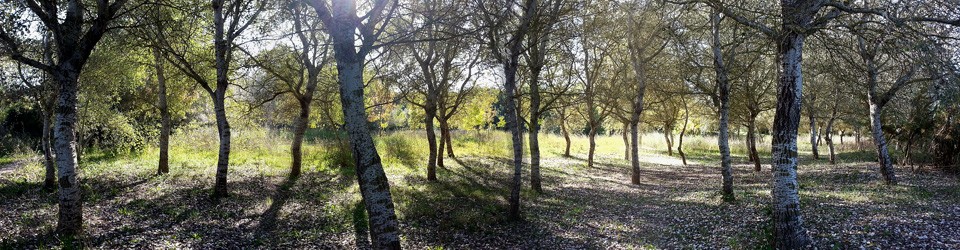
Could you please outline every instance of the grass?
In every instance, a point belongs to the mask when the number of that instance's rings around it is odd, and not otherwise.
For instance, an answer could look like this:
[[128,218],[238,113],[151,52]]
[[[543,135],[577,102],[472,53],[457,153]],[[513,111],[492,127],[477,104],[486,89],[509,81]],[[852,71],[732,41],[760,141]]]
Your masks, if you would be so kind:
[[[737,139],[730,142],[735,160],[735,202],[731,204],[720,201],[715,136],[686,136],[684,148],[692,160],[690,166],[682,166],[676,157],[666,156],[662,134],[643,135],[641,185],[629,185],[629,163],[623,159],[623,142],[619,136],[598,136],[597,165],[586,168],[586,136],[573,136],[572,158],[563,158],[564,139],[548,133],[541,136],[545,194],[538,194],[523,185],[524,222],[512,222],[505,219],[511,172],[508,133],[493,131],[454,131],[455,158],[446,158],[445,168],[438,168],[439,182],[425,181],[426,140],[422,131],[394,131],[374,137],[389,179],[405,247],[438,249],[451,248],[686,248],[725,247],[735,249],[762,248],[769,243],[769,172],[754,173],[746,163],[745,144]],[[0,225],[11,225],[0,233],[0,249],[57,247],[72,242],[92,248],[350,248],[368,245],[366,214],[355,184],[356,177],[343,135],[315,130],[309,131],[304,148],[304,174],[299,178],[289,179],[289,135],[260,129],[245,129],[234,131],[229,181],[231,197],[219,202],[209,200],[215,169],[217,144],[214,128],[175,132],[170,153],[171,173],[155,177],[157,148],[125,155],[85,154],[80,171],[84,191],[86,236],[63,243],[50,236],[56,219],[56,194],[41,191],[43,168],[39,160],[30,160],[19,169],[0,175]],[[909,172],[901,168],[902,186],[883,186],[867,152],[850,151],[851,144],[841,146],[841,165],[834,166],[809,158],[809,145],[801,138],[800,186],[805,219],[819,246],[849,248],[870,242],[884,246],[947,248],[960,247],[955,241],[960,225],[955,221],[960,187],[955,178],[936,172]],[[898,230],[912,233],[897,238],[887,233]],[[770,157],[766,147],[761,143],[761,157]],[[17,156],[1,166],[33,156]],[[930,223],[941,223],[932,229],[922,227]],[[904,219],[902,213],[918,215]]]

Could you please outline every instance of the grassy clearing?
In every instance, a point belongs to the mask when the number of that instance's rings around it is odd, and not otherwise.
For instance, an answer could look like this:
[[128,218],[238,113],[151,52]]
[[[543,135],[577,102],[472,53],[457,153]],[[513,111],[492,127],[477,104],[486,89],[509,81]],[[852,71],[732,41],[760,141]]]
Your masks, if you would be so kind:
[[[426,142],[423,131],[396,131],[375,137],[391,185],[406,248],[641,248],[763,248],[769,241],[769,172],[754,173],[746,162],[744,142],[734,140],[736,203],[720,202],[715,137],[685,137],[685,150],[693,160],[691,166],[682,166],[678,158],[666,156],[661,134],[646,134],[642,144],[642,185],[629,185],[629,163],[623,159],[623,142],[619,135],[598,137],[598,165],[586,169],[586,137],[575,135],[571,158],[562,158],[564,138],[548,134],[542,136],[545,195],[523,190],[525,222],[504,221],[511,168],[509,162],[509,135],[503,132],[464,131],[453,134],[457,158],[447,158],[446,167],[438,170],[439,183],[425,181]],[[171,174],[155,177],[156,148],[129,155],[108,155],[95,152],[84,155],[80,170],[84,191],[86,236],[73,242],[98,248],[351,248],[366,245],[366,220],[347,149],[336,134],[310,130],[304,150],[304,175],[297,179],[288,179],[289,139],[285,134],[261,130],[244,130],[235,132],[229,183],[232,197],[218,203],[208,199],[215,169],[217,145],[213,128],[176,133],[171,148]],[[871,154],[845,151],[840,154],[843,164],[833,167],[804,155],[800,169],[801,194],[806,223],[820,247],[855,247],[960,248],[960,206],[960,186],[956,178],[935,172],[912,173],[901,167],[902,186],[883,186],[873,164],[858,161]],[[52,236],[56,216],[56,194],[40,190],[43,168],[37,157],[21,167],[0,175],[0,236],[0,248],[59,247],[67,243]]]

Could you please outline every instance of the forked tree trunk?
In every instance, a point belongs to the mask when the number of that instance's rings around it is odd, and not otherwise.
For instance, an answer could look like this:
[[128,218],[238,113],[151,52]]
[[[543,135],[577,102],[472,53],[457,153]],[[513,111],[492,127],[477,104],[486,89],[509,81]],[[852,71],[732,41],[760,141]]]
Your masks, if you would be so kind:
[[82,209],[81,188],[79,183],[77,170],[78,162],[76,143],[77,101],[78,79],[80,74],[78,66],[66,61],[61,65],[55,77],[59,86],[59,90],[56,107],[54,127],[54,148],[56,155],[56,161],[58,169],[59,195],[57,232],[66,235],[79,235],[82,231]]
[[[803,224],[798,190],[797,171],[798,162],[797,135],[799,125],[802,93],[802,49],[804,40],[803,36],[784,28],[785,34],[781,34],[777,46],[778,52],[777,61],[779,65],[778,78],[777,102],[773,126],[772,153],[774,171],[773,176],[772,194],[773,200],[772,208],[773,222],[774,248],[781,249],[800,249],[808,246],[811,241]],[[799,2],[783,3],[782,11],[784,16],[794,16],[802,8],[788,5],[800,5],[804,3]],[[802,20],[784,20],[786,26],[790,23],[802,22]]]
[[664,128],[664,129],[663,133],[668,153],[668,156],[673,156],[673,150],[672,133],[671,135],[672,128]]
[[519,54],[512,56],[504,66],[505,77],[504,92],[503,92],[506,108],[505,114],[507,126],[511,133],[514,172],[512,181],[513,183],[509,199],[510,205],[508,216],[513,220],[520,220],[520,189],[522,182],[522,160],[523,156],[522,149],[522,136],[519,121],[517,114],[517,107],[514,99],[516,88],[516,77],[517,69],[519,64],[518,59]]
[[169,172],[169,153],[170,121],[170,116],[167,101],[166,80],[163,65],[163,57],[160,52],[159,48],[153,47],[154,67],[157,78],[158,88],[158,109],[160,110],[161,122],[161,126],[159,140],[159,153],[157,174],[160,175],[165,174]]

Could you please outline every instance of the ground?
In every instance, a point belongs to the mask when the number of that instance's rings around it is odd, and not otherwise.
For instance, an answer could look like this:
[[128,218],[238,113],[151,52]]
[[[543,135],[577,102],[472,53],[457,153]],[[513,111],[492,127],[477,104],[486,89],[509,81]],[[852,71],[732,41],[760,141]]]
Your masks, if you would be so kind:
[[[586,138],[575,137],[573,157],[561,157],[562,139],[553,135],[544,135],[544,194],[533,193],[525,182],[523,194],[523,221],[505,220],[511,168],[506,153],[509,136],[500,132],[462,132],[455,135],[457,158],[449,158],[438,172],[439,183],[425,180],[425,143],[420,132],[404,131],[377,136],[378,147],[384,160],[401,225],[402,245],[414,249],[554,249],[721,248],[740,249],[769,248],[769,184],[771,176],[768,168],[756,173],[740,153],[735,155],[735,203],[723,203],[719,194],[720,174],[709,138],[687,138],[691,163],[685,167],[677,157],[667,156],[654,136],[645,136],[641,185],[630,185],[629,163],[623,159],[623,145],[618,136],[601,136],[597,164],[592,168],[585,167]],[[286,137],[267,132],[238,133],[229,180],[231,197],[217,201],[209,198],[213,181],[216,143],[192,140],[213,131],[183,132],[174,142],[174,148],[170,175],[155,176],[155,149],[116,155],[90,152],[82,162],[85,233],[80,239],[59,239],[54,235],[57,195],[42,190],[42,168],[36,155],[0,160],[0,249],[44,248],[75,244],[96,248],[366,248],[367,243],[365,214],[356,188],[355,175],[335,138],[315,134],[308,142],[305,175],[295,179],[287,178]],[[819,248],[960,248],[960,183],[955,176],[927,168],[898,167],[901,185],[884,186],[869,153],[844,145],[840,165],[831,165],[804,155],[799,170],[803,216],[810,234]],[[734,153],[742,152],[742,143],[734,143]]]

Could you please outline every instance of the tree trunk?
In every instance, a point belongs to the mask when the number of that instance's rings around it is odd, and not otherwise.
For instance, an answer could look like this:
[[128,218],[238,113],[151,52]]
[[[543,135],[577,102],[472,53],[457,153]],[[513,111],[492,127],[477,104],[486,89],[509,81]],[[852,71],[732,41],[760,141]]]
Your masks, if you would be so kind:
[[56,189],[56,165],[54,161],[52,145],[51,144],[51,118],[49,108],[45,108],[43,112],[42,123],[43,128],[41,145],[44,156],[45,175],[43,188],[48,191],[52,191]]
[[78,88],[79,66],[66,61],[59,68],[59,73],[54,75],[59,85],[54,124],[54,149],[56,156],[56,164],[58,168],[59,195],[57,232],[64,235],[79,235],[82,231],[82,200],[81,189],[78,178],[77,168],[78,164],[76,135]]
[[446,145],[445,134],[442,128],[442,124],[441,122],[440,131],[440,136],[436,150],[435,149],[437,156],[437,166],[441,168],[445,168],[444,157],[443,151]]
[[[772,208],[773,222],[774,248],[781,249],[800,249],[808,246],[811,241],[804,226],[801,214],[797,176],[798,157],[797,148],[797,134],[799,125],[802,91],[802,49],[804,40],[803,36],[785,28],[782,32],[787,32],[779,37],[777,61],[780,67],[778,71],[778,83],[777,102],[773,126],[772,153],[774,171],[773,176],[772,195],[773,201]],[[793,6],[788,6],[784,2],[782,10],[784,16],[793,16],[801,7]],[[797,20],[785,20],[784,26],[788,25]],[[792,3],[795,5],[803,3]]]
[[291,153],[292,159],[290,176],[295,177],[300,175],[302,171],[302,143],[309,123],[310,105],[309,100],[299,100],[300,104],[300,112],[294,123],[294,133],[291,148]]
[[[881,117],[882,107],[871,101],[870,105],[870,118],[872,138],[877,151],[878,162],[880,166],[881,173],[884,178],[884,182],[889,185],[896,185],[898,181],[893,167],[893,163],[889,153],[886,140],[882,130],[882,124]],[[871,96],[867,99],[872,99],[875,97]]]
[[729,130],[728,126],[730,105],[729,101],[730,87],[727,70],[721,49],[722,44],[720,40],[720,14],[715,10],[711,16],[711,27],[713,42],[712,49],[714,58],[719,104],[719,127],[718,144],[721,158],[722,191],[723,201],[734,201],[732,168],[731,164],[729,144]]
[[561,115],[562,120],[561,121],[561,131],[564,137],[565,142],[565,146],[564,157],[571,157],[570,152],[571,144],[571,140],[569,132],[567,128],[566,116]]
[[[430,108],[428,107],[425,113],[426,113],[424,121],[427,138],[428,142],[429,154],[427,170],[427,180],[432,181],[437,181],[436,173],[436,169],[438,156],[438,144],[435,131],[434,124],[434,115],[435,111],[431,112]],[[426,104],[429,106],[430,104]]]
[[835,151],[833,140],[833,133],[832,129],[836,118],[832,117],[828,121],[825,129],[824,138],[827,144],[829,151],[830,155],[829,156],[829,160],[830,164],[836,164],[836,160]]
[[813,107],[815,98],[811,97],[811,102],[808,109],[808,116],[810,124],[810,140],[811,148],[814,159],[819,159],[818,144],[817,146],[818,130],[816,124],[816,119],[814,115]]
[[630,159],[631,161],[630,146],[630,142],[628,138],[629,124],[629,122],[624,122],[623,124],[622,135],[622,139],[624,143],[624,159],[629,161]]
[[540,162],[541,157],[540,152],[538,137],[540,126],[539,120],[541,115],[540,112],[541,98],[539,90],[539,84],[540,70],[537,68],[531,68],[531,72],[529,88],[530,92],[530,104],[529,108],[530,112],[528,137],[530,150],[531,188],[538,193],[543,193],[541,181]]
[[442,136],[445,140],[447,155],[448,157],[453,158],[455,157],[452,144],[452,135],[449,126],[448,119],[445,118],[440,121]]
[[522,184],[522,138],[519,121],[517,114],[517,107],[514,99],[516,88],[516,74],[519,63],[518,58],[518,54],[512,56],[506,64],[504,64],[505,80],[503,93],[506,107],[505,113],[507,126],[511,133],[514,171],[513,176],[513,184],[510,195],[510,203],[509,216],[511,220],[520,220],[520,188]]
[[859,127],[856,131],[855,129],[854,137],[855,135],[855,142],[857,145],[857,149],[858,151],[862,151],[863,150],[862,146],[861,137],[861,133]]
[[588,169],[593,167],[595,151],[596,147],[596,143],[595,139],[597,131],[596,127],[592,124],[589,130],[588,138],[589,142],[588,159],[587,165]]
[[687,127],[689,120],[689,110],[687,106],[687,104],[685,100],[683,100],[684,108],[684,122],[682,126],[681,131],[679,135],[677,150],[678,153],[681,157],[683,165],[686,166],[687,164],[687,160],[685,156],[685,154],[682,149],[683,145],[683,140]]
[[758,155],[756,144],[757,144],[756,133],[756,117],[752,117],[748,123],[747,140],[747,144],[751,161],[754,163],[754,170],[759,173],[762,169],[760,162],[759,153]]
[[170,116],[167,101],[166,80],[163,65],[163,57],[158,47],[154,47],[153,50],[155,72],[157,76],[158,90],[158,108],[160,111],[161,121],[161,125],[159,141],[159,154],[157,175],[165,174],[169,172],[169,153],[170,121]]
[[672,133],[671,135],[672,128],[664,128],[664,129],[663,133],[668,153],[668,156],[673,156],[673,152]]
[[219,138],[220,146],[219,144],[218,158],[216,170],[216,178],[213,196],[215,198],[222,198],[228,196],[227,180],[228,168],[231,145],[231,129],[228,121],[227,120],[225,106],[225,93],[217,92],[214,99],[215,112]]

